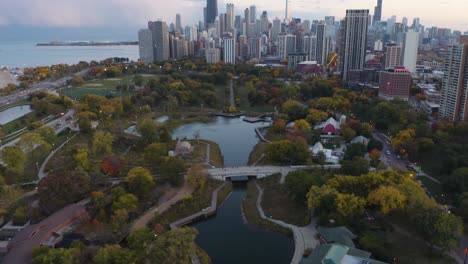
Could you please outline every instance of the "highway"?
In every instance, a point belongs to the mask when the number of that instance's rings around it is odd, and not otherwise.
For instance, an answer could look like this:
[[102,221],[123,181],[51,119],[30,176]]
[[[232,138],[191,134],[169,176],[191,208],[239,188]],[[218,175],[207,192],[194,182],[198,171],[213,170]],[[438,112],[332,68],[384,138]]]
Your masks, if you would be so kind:
[[75,76],[82,76],[86,74],[90,69],[85,69],[73,75],[61,78],[55,81],[47,80],[39,83],[33,84],[31,88],[13,93],[8,95],[0,96],[0,106],[4,106],[10,104],[12,104],[23,99],[29,95],[37,91],[43,90],[44,91],[50,92],[57,88],[67,86],[67,81],[71,80]]

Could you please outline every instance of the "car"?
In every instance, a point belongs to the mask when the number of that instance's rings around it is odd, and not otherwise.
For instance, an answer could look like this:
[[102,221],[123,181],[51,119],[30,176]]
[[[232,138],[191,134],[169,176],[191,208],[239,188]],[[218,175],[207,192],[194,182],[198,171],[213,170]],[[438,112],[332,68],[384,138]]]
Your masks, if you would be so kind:
[[386,153],[387,155],[391,155],[391,152],[387,150]]

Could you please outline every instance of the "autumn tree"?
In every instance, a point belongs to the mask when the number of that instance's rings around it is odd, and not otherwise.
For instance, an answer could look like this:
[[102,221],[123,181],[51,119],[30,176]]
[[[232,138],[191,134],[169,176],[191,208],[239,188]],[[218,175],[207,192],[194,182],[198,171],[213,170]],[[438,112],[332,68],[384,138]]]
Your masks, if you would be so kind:
[[274,123],[273,127],[273,131],[276,133],[281,134],[285,132],[286,128],[286,123],[284,119],[277,119]]
[[79,256],[75,255],[72,249],[60,248],[57,249],[46,246],[41,246],[32,249],[32,264],[51,264],[60,263],[79,264],[80,262]]
[[296,120],[294,123],[293,129],[299,131],[309,131],[311,128],[310,124],[304,119],[298,119],[300,120]]
[[1,158],[3,162],[7,165],[8,170],[20,175],[23,174],[24,170],[24,164],[26,160],[26,156],[25,154],[19,147],[15,146],[10,146],[12,147],[5,147],[1,153]]
[[125,179],[125,181],[128,185],[129,189],[133,194],[142,195],[146,194],[148,192],[155,187],[155,183],[150,172],[146,169],[142,167],[135,167],[129,171]]
[[326,112],[315,109],[310,109],[306,118],[307,121],[313,125],[315,125],[320,122],[325,121],[328,117],[328,113]]
[[375,166],[378,164],[381,157],[381,152],[379,150],[375,149],[374,149],[369,153],[369,157],[371,160],[372,165]]
[[112,144],[114,139],[112,135],[108,132],[98,131],[94,134],[93,139],[93,153],[96,154],[108,154],[112,153]]
[[203,191],[207,181],[208,177],[208,176],[201,165],[194,165],[188,170],[187,174],[188,178],[188,182],[192,187],[196,188],[201,191]]
[[316,208],[321,212],[328,213],[332,212],[336,210],[335,201],[337,197],[339,192],[334,188],[327,185],[319,186],[313,184],[307,194],[307,203],[309,208]]
[[289,100],[283,104],[281,108],[281,112],[288,115],[290,120],[295,120],[303,118],[305,118],[306,114],[306,110],[305,106],[300,103],[296,101],[290,100]]
[[73,157],[78,167],[79,167],[85,170],[89,170],[90,166],[89,162],[89,158],[88,149],[86,148],[78,148],[76,152]]
[[22,135],[18,143],[21,149],[22,149],[27,153],[31,152],[37,147],[43,145],[50,147],[50,144],[43,140],[41,136],[37,133],[36,133],[29,132]]
[[119,245],[115,244],[113,245],[108,245],[101,247],[93,259],[93,264],[121,264],[136,263],[137,257],[131,249],[123,248]]
[[406,197],[401,191],[396,188],[392,186],[386,186],[382,185],[377,189],[370,192],[367,198],[368,203],[380,207],[380,211],[385,215],[389,214],[392,211],[396,209],[400,209],[404,207],[406,201]]
[[52,127],[48,126],[43,126],[39,128],[37,132],[38,132],[42,139],[49,144],[51,144],[55,142],[57,136],[56,135],[55,131]]
[[341,216],[346,219],[354,218],[356,216],[362,215],[364,212],[366,201],[365,199],[360,197],[353,194],[346,194],[338,193],[338,194],[335,201],[336,205],[336,212]]
[[84,83],[84,81],[82,77],[80,76],[74,76],[71,81],[71,85],[75,87],[82,86]]
[[166,144],[162,143],[153,143],[151,144],[145,148],[144,153],[144,159],[147,165],[152,166],[156,166],[160,165],[163,160],[163,156],[167,156],[168,153]]
[[192,255],[196,248],[195,239],[198,233],[196,229],[188,227],[184,227],[169,231],[157,237],[155,242],[148,245],[147,250],[148,254],[146,257],[148,263],[157,263],[168,264],[173,263],[188,264],[192,263],[191,259]]

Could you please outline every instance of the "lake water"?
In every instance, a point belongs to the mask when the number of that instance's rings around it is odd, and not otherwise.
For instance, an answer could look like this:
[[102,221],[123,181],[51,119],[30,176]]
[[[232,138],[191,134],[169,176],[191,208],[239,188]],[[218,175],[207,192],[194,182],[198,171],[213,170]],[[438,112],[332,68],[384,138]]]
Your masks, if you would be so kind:
[[[241,206],[246,194],[246,187],[235,187],[230,196],[218,210],[215,216],[206,220],[193,225],[199,232],[195,242],[209,254],[214,264],[256,264],[260,263],[283,264],[290,263],[294,250],[294,241],[284,235],[259,229],[244,223],[241,213]],[[184,137],[193,138],[198,131],[200,138],[214,141],[219,145],[224,158],[225,166],[242,166],[247,164],[249,154],[259,140],[254,129],[268,125],[270,123],[249,123],[242,121],[242,118],[231,118],[217,117],[214,122],[206,124],[200,123],[187,124],[174,131],[173,137]]]
[[17,106],[6,109],[7,110],[0,111],[0,125],[4,125],[21,117],[33,111],[33,110],[30,105],[20,105],[22,106]]
[[62,63],[75,64],[81,61],[101,60],[112,57],[124,57],[134,61],[138,60],[139,55],[138,46],[101,46],[97,47],[55,46],[36,46],[36,43],[31,41],[12,41],[2,40],[0,43],[0,66],[16,67],[25,68],[23,67],[51,65]]
[[187,124],[178,128],[173,131],[173,139],[186,137],[192,140],[197,132],[200,134],[200,138],[216,142],[220,147],[224,160],[225,166],[243,166],[247,164],[249,155],[253,148],[258,142],[258,138],[255,132],[255,128],[263,127],[270,124],[266,122],[256,123],[249,123],[242,121],[242,118],[234,118],[216,117],[212,123],[195,123]]

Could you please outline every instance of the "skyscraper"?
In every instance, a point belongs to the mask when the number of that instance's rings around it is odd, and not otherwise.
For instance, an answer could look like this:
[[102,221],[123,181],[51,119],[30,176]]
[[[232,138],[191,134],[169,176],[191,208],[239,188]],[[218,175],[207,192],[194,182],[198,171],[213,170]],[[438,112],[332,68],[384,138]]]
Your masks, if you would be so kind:
[[235,47],[235,39],[232,37],[224,37],[223,40],[223,55],[224,53],[223,59],[225,63],[230,64],[235,64],[236,58]]
[[182,33],[182,27],[181,16],[180,14],[176,14],[176,25],[175,30],[180,33]]
[[252,24],[256,24],[256,16],[257,18],[256,11],[256,7],[257,6],[253,5],[251,6],[250,7],[250,18],[249,23]]
[[218,13],[217,0],[207,0],[206,13],[206,25],[204,25],[208,28],[209,26],[207,25],[213,24],[216,18],[217,15],[218,17]]
[[277,54],[283,61],[287,58],[289,54],[293,54],[296,53],[296,36],[291,34],[281,33],[278,36]]
[[318,64],[325,65],[327,62],[328,55],[329,49],[328,50],[329,42],[329,38],[327,35],[327,27],[328,27],[322,20],[317,26],[317,34],[316,51],[315,58]]
[[279,18],[275,18],[273,21],[272,30],[271,29],[272,34],[271,37],[273,42],[276,42],[278,37],[278,35],[281,31],[281,20]]
[[400,44],[392,43],[391,44],[387,44],[386,48],[385,57],[385,68],[392,68],[397,66],[401,66],[401,48]]
[[229,2],[226,6],[226,31],[232,31],[234,28],[234,4],[230,3]]
[[389,100],[396,98],[403,100],[408,100],[410,93],[410,89],[412,81],[411,75],[406,68],[402,67],[395,67],[386,69],[380,72],[379,85],[379,96]]
[[152,33],[153,47],[153,51],[154,61],[161,61],[168,60],[170,56],[168,28],[166,22],[160,21],[153,22],[148,22],[148,27]]
[[440,104],[440,116],[452,121],[468,121],[468,36],[461,36],[460,40],[460,44],[451,45],[447,49],[444,66],[444,74],[441,93]]
[[292,17],[291,12],[292,14],[291,9],[291,0],[286,0],[285,17],[285,22],[290,22]]
[[367,32],[369,20],[369,10],[346,10],[346,16],[343,21],[342,30],[343,34],[341,38],[342,43],[341,54],[341,65],[343,80],[345,81],[349,81],[350,74],[355,73],[362,72],[364,68],[367,39]]
[[268,32],[269,28],[269,23],[268,16],[266,11],[263,11],[261,16],[260,18],[261,24],[261,28],[259,32],[259,33],[263,33]]
[[245,29],[245,33],[244,35],[248,37],[249,35],[250,19],[250,12],[249,8],[246,8],[244,12],[244,17]]
[[317,37],[315,36],[304,36],[303,45],[303,52],[307,54],[310,61],[316,61],[316,55],[317,41]]
[[140,29],[138,32],[139,55],[139,60],[145,63],[151,63],[154,61],[153,48],[152,32],[148,29]]
[[373,23],[374,26],[377,22],[381,21],[382,13],[382,0],[378,0],[377,3],[377,5],[374,10]]
[[304,20],[302,23],[301,27],[304,31],[304,33],[310,33],[311,31],[311,24],[310,20]]
[[417,32],[407,32],[405,35],[403,45],[402,56],[403,54],[403,66],[405,66],[411,73],[415,73],[416,71],[416,65],[418,52],[419,40],[419,33]]

